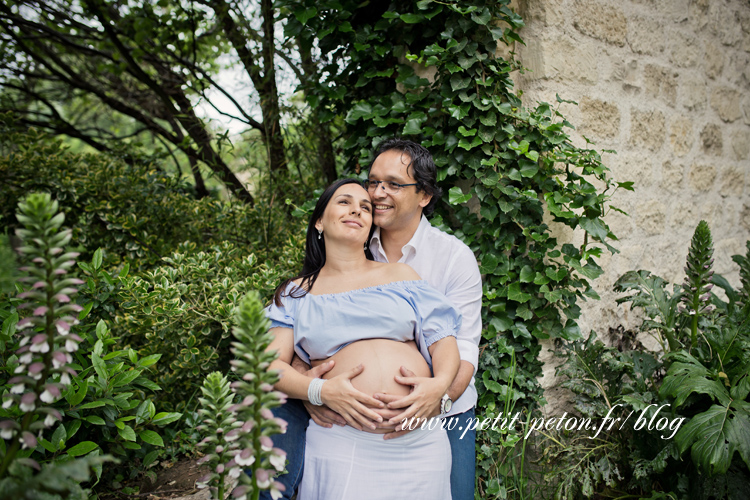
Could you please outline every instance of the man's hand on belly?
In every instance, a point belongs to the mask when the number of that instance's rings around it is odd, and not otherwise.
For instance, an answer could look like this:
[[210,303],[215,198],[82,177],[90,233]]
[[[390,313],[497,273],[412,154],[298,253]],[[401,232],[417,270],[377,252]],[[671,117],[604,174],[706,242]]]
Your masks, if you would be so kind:
[[[390,424],[389,420],[403,413],[403,411],[395,408],[400,408],[399,401],[407,397],[380,393],[376,393],[374,397],[390,406],[394,406],[393,409],[386,407],[384,410],[375,410],[384,417],[384,422],[380,424],[379,428],[388,428],[394,431],[384,434],[384,440],[393,439],[402,436],[414,430],[408,427],[402,428],[404,420],[394,422]],[[415,377],[415,374],[403,366],[400,371],[404,377]],[[421,418],[427,419],[439,416],[439,407],[431,414]]]

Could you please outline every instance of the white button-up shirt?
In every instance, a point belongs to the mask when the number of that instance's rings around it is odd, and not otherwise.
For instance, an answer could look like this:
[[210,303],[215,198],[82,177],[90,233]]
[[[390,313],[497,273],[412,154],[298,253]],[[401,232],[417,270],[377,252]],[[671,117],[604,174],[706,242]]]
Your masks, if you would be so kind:
[[[462,327],[456,335],[460,358],[471,363],[476,374],[478,363],[479,344],[481,337],[481,324],[482,282],[476,259],[469,247],[457,238],[432,226],[424,215],[422,217],[419,226],[409,242],[401,248],[402,254],[399,262],[408,264],[428,283],[446,296],[462,313]],[[458,414],[469,410],[475,406],[478,399],[473,376],[462,396],[454,404],[448,415]],[[370,243],[370,249],[376,261],[389,262],[380,241],[380,228],[376,228]]]

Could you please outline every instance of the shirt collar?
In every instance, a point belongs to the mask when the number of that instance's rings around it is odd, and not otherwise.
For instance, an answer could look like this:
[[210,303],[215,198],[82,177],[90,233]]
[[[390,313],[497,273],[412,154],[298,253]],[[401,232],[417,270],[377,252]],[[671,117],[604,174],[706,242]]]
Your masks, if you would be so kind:
[[[430,224],[426,217],[422,215],[420,222],[417,228],[411,239],[402,247],[402,256],[407,257],[411,251],[416,255],[424,240]],[[384,254],[382,247],[380,233],[380,227],[376,227],[370,242],[370,247]]]

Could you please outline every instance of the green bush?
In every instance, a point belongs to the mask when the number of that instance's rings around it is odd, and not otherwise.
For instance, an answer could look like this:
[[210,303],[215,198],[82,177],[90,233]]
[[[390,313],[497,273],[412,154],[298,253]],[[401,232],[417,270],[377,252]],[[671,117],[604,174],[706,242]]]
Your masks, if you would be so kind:
[[[9,229],[17,227],[14,211],[19,200],[29,191],[48,192],[59,203],[74,231],[73,236],[86,258],[90,258],[94,250],[102,247],[106,261],[116,264],[126,261],[136,271],[160,264],[162,258],[176,252],[180,243],[191,241],[197,250],[205,250],[224,241],[248,249],[265,260],[277,259],[288,233],[299,231],[299,222],[289,218],[284,205],[260,194],[255,208],[234,200],[224,201],[212,198],[196,200],[191,186],[178,176],[168,173],[157,163],[127,163],[123,159],[101,154],[73,154],[58,140],[53,140],[33,129],[21,131],[14,129],[10,117],[0,115],[0,144],[4,145],[0,161],[0,174],[6,181],[0,195],[0,218]],[[306,199],[305,188],[279,179],[291,198]]]
[[190,395],[196,391],[207,374],[215,371],[228,372],[231,355],[229,349],[234,312],[241,298],[251,290],[258,291],[263,300],[268,302],[279,283],[301,267],[302,238],[293,236],[280,252],[285,258],[274,263],[260,262],[256,255],[227,242],[206,251],[196,252],[195,245],[189,244],[182,245],[179,251],[164,259],[164,264],[139,276],[130,278],[120,293],[122,312],[116,319],[116,328],[125,344],[131,346],[144,356],[158,354],[162,356],[157,381],[163,387],[170,388],[162,397],[177,408],[183,408]]
[[[255,208],[233,200],[195,199],[190,186],[179,178],[161,170],[158,163],[129,162],[106,155],[71,154],[60,141],[50,141],[45,135],[33,130],[18,131],[7,115],[0,122],[0,175],[8,179],[8,188],[0,192],[0,215],[9,230],[17,226],[13,205],[31,188],[48,192],[58,201],[73,229],[73,236],[87,262],[78,263],[87,281],[81,295],[87,299],[90,325],[104,320],[118,340],[114,352],[128,352],[121,348],[133,348],[141,358],[157,354],[164,356],[156,369],[166,403],[183,408],[205,375],[218,369],[228,369],[231,314],[239,298],[251,289],[258,290],[266,301],[280,281],[299,268],[304,240],[303,221],[289,216],[289,206],[258,193]],[[274,185],[286,186],[289,197],[306,201],[305,188],[277,178]],[[2,284],[12,280],[2,272]]]
[[[569,379],[563,385],[575,393],[577,410],[583,415],[600,421],[615,407],[629,425],[616,425],[591,441],[571,432],[548,439],[544,457],[553,470],[550,474],[559,484],[558,493],[561,498],[591,497],[597,494],[629,494],[693,498],[747,498],[750,492],[750,310],[743,292],[748,289],[749,242],[747,255],[732,257],[740,266],[741,289],[737,291],[721,276],[713,273],[712,242],[709,226],[702,220],[694,233],[687,260],[685,281],[682,286],[674,285],[671,292],[664,280],[646,271],[630,271],[615,283],[615,290],[629,295],[618,299],[642,310],[645,317],[639,330],[656,336],[662,352],[650,353],[637,344],[619,339],[620,346],[605,346],[593,332],[587,341],[578,341],[566,346],[566,362],[558,372]],[[651,422],[671,422],[668,430],[658,430]],[[717,285],[727,294],[725,301],[711,291]],[[649,425],[638,425],[638,415],[648,421]]]

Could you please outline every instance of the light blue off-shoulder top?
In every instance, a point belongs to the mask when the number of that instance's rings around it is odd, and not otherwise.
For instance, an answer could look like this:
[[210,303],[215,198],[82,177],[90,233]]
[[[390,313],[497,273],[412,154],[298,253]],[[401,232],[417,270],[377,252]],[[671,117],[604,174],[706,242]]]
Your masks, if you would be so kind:
[[294,330],[294,346],[296,354],[306,362],[328,358],[347,345],[358,340],[379,338],[400,341],[415,340],[423,356],[431,365],[431,359],[427,348],[437,341],[447,336],[455,336],[461,325],[461,314],[446,297],[423,280],[410,281],[400,281],[341,293],[318,295],[308,293],[297,299],[288,295],[297,287],[291,282],[282,295],[283,306],[276,306],[274,302],[266,308],[266,314],[271,322],[271,327],[286,327]]

